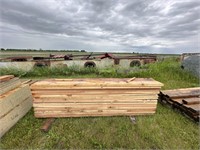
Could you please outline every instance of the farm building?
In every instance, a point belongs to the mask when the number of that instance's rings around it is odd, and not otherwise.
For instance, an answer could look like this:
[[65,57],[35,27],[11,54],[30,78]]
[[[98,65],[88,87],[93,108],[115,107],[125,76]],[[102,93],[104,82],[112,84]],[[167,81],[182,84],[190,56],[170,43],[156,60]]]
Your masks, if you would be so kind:
[[127,68],[144,65],[144,64],[151,63],[155,62],[157,60],[156,56],[123,56],[117,57],[111,54],[107,53],[100,55],[91,55],[93,54],[87,55],[71,55],[73,54],[67,55],[51,55],[48,57],[11,57],[3,59],[0,62],[0,67],[2,68],[9,67],[7,68],[12,67],[19,68],[25,70],[29,70],[33,68],[34,67],[44,67],[42,66],[55,67],[66,66],[68,67],[75,66],[83,68],[84,67],[90,67],[103,68],[112,67],[116,65],[120,67]]

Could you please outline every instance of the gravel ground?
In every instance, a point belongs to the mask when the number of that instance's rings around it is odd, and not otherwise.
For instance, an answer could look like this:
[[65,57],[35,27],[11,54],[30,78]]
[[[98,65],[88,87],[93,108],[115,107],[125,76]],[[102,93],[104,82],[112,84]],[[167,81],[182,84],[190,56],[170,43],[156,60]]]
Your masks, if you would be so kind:
[[182,62],[182,65],[184,68],[186,70],[199,77],[200,77],[200,54],[198,55],[186,56]]

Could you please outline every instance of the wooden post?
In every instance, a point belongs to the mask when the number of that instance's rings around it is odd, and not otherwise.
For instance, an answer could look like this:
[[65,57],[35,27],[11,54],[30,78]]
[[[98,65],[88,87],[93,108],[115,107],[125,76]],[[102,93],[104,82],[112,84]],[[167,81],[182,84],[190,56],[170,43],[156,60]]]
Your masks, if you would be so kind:
[[44,132],[48,132],[52,124],[55,120],[55,118],[48,118],[50,119],[46,119],[41,128],[42,131]]

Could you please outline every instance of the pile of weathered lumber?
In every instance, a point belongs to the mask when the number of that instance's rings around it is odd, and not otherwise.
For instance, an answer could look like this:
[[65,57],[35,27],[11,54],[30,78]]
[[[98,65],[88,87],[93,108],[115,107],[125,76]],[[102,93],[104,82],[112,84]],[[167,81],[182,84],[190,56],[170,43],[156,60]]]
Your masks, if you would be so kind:
[[17,123],[17,121],[21,118],[29,111],[32,106],[32,97],[29,85],[21,84],[20,80],[12,75],[7,75],[5,76],[0,76],[0,137],[2,137],[13,125]]
[[163,104],[167,104],[171,106],[172,108],[176,108],[177,109],[187,116],[194,120],[194,121],[199,122],[200,110],[200,87],[195,87],[197,88],[188,88],[169,90],[163,90],[159,95],[159,101]]
[[156,110],[158,94],[160,89],[163,84],[150,78],[135,78],[129,79],[125,78],[121,79],[111,78],[105,78],[99,79],[51,79],[47,80],[39,81],[31,85],[32,94],[34,98],[33,103],[35,117],[41,118],[56,117],[72,117],[95,116],[112,116],[127,115],[129,116],[134,115],[138,115],[153,114]]
[[20,86],[21,82],[20,82],[19,78],[14,78],[14,76],[12,75],[7,75],[5,76],[0,76],[0,86],[1,84],[0,89],[0,94],[3,94],[19,86]]

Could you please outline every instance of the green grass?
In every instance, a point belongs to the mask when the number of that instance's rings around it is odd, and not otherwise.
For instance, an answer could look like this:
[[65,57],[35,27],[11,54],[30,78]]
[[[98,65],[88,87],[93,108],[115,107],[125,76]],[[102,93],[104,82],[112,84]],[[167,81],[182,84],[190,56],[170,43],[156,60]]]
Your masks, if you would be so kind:
[[[165,106],[158,104],[156,115],[148,116],[136,116],[137,123],[133,124],[128,117],[96,117],[74,118],[58,118],[53,124],[52,129],[47,133],[40,132],[40,127],[45,119],[35,119],[32,110],[22,119],[1,139],[0,148],[3,149],[60,149],[68,148],[79,149],[108,149],[115,148],[138,149],[200,149],[199,126],[179,113]],[[180,68],[180,63],[171,58],[162,62],[158,62],[154,64],[147,65],[142,67],[145,70],[137,72],[134,70],[118,70],[118,68],[109,68],[101,70],[95,69],[77,69],[76,67],[68,68],[42,68],[25,72],[22,71],[9,69],[5,70],[1,70],[1,74],[12,74],[25,78],[54,78],[52,77],[65,78],[92,77],[120,77],[118,78],[127,77],[151,77],[165,84],[162,89],[170,89],[186,87],[194,87],[199,86],[199,79]]]
[[180,63],[176,61],[176,60],[175,56],[171,58],[165,59],[165,61],[159,62],[157,62],[153,64],[149,64],[141,67],[141,71],[137,68],[130,68],[130,70],[124,70],[118,66],[110,68],[101,69],[93,68],[81,68],[77,66],[67,67],[53,67],[55,68],[47,67],[42,67],[34,68],[28,72],[14,68],[1,68],[0,71],[0,75],[12,74],[19,77],[26,78],[67,78],[88,77],[92,77],[105,78],[103,77],[112,78],[110,77],[119,78],[140,77],[144,78],[148,78],[150,77],[161,82],[165,84],[166,85],[162,88],[165,89],[171,89],[183,87],[192,87],[199,86],[199,79],[186,71],[180,68]]

